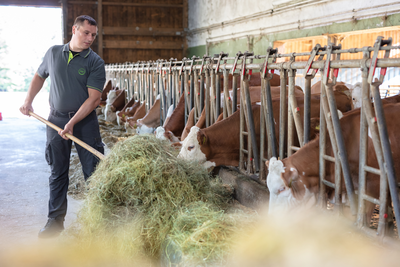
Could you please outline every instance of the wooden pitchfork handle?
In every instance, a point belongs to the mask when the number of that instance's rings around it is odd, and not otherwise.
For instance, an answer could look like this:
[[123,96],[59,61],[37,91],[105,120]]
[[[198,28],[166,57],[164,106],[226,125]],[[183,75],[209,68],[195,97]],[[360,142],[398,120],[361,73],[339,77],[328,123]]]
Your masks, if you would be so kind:
[[[84,148],[96,156],[100,159],[104,159],[105,157],[103,154],[87,144],[79,139],[68,133],[64,134],[70,139]],[[30,115],[41,121],[58,132],[58,131],[62,130],[61,128],[57,126],[43,118],[39,116],[31,111],[29,111],[29,115]]]

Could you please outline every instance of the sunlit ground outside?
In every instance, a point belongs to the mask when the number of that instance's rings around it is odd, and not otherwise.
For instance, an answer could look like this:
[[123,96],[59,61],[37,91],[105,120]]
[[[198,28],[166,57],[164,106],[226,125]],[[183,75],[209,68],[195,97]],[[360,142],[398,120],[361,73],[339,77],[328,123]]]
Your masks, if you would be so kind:
[[[46,52],[51,46],[63,44],[62,39],[62,15],[61,8],[44,8],[26,7],[0,6],[0,110],[3,120],[14,117],[20,117],[24,116],[19,112],[19,107],[23,104],[31,79],[39,66]],[[48,92],[51,85],[48,77],[42,89],[33,102],[33,106],[35,113],[47,118],[49,108],[48,99]]]

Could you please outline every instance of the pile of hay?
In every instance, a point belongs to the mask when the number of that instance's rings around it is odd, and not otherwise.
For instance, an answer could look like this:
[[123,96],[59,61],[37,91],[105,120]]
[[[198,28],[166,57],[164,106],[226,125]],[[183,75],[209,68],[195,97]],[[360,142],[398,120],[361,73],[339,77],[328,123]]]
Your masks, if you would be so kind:
[[137,135],[117,143],[106,158],[100,162],[95,172],[90,179],[90,188],[78,217],[79,228],[69,232],[75,233],[82,243],[89,241],[95,243],[100,241],[111,246],[118,244],[121,252],[134,256],[145,256],[159,261],[165,247],[165,243],[171,240],[176,244],[176,249],[186,256],[185,261],[198,265],[221,262],[227,254],[229,247],[229,237],[250,221],[253,215],[248,215],[242,212],[226,212],[230,206],[232,190],[227,190],[220,181],[210,178],[209,174],[201,165],[176,158],[178,153],[168,142],[158,139],[151,135]]
[[[73,196],[77,199],[84,199],[84,194],[87,190],[87,186],[84,177],[81,164],[75,147],[73,143],[72,148],[70,161],[69,176],[70,181],[69,183],[68,194]],[[104,150],[105,148],[104,154],[107,155],[112,147],[118,142],[124,140],[133,134],[128,134],[123,126],[119,126],[100,118],[98,119],[99,123],[100,132],[102,140],[105,145]]]

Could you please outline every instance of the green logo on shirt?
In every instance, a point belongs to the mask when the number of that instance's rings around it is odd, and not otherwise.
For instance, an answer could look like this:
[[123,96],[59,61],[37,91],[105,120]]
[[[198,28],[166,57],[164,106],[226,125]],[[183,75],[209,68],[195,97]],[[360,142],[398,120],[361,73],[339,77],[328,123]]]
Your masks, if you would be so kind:
[[78,72],[80,75],[84,75],[86,72],[87,71],[83,68],[80,68],[78,71]]

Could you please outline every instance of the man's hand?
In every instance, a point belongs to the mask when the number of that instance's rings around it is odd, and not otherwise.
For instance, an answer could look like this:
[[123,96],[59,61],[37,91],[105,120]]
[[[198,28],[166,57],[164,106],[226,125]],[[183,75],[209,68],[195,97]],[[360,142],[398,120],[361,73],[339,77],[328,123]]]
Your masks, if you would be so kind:
[[64,130],[60,130],[58,133],[63,139],[68,140],[70,139],[65,135],[67,133],[73,135],[73,129],[74,125],[71,123],[67,123],[64,128]]
[[21,109],[19,109],[21,113],[25,115],[30,116],[29,113],[29,111],[33,111],[32,112],[34,111],[31,103],[27,102],[26,102],[19,108]]

